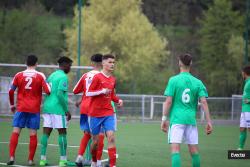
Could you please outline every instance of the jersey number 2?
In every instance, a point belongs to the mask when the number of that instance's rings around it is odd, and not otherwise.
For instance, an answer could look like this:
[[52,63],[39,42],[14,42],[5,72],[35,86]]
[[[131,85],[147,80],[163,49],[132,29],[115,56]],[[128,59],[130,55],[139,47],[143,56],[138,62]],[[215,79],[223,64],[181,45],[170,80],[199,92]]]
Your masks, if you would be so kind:
[[187,88],[183,91],[182,96],[182,102],[185,103],[189,103],[190,101],[190,95],[188,94],[190,91],[191,90]]
[[25,81],[27,81],[26,86],[25,84],[25,89],[32,89],[31,85],[32,83],[32,78],[31,77],[27,77],[26,76]]

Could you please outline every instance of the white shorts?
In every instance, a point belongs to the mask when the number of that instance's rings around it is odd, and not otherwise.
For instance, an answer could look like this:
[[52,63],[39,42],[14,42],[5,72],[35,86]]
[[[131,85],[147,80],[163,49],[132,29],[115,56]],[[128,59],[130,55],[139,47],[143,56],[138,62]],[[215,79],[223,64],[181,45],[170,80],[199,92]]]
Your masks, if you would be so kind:
[[43,127],[53,128],[54,129],[67,128],[68,121],[67,123],[66,116],[64,115],[48,114],[44,114],[42,115],[43,119]]
[[246,128],[250,128],[250,112],[241,112],[240,123],[240,127]]
[[168,143],[172,144],[173,143],[179,144],[183,142],[183,139],[185,144],[190,144],[194,145],[198,144],[198,133],[197,126],[192,125],[174,124],[173,126],[172,124],[170,128],[169,126],[168,137]]

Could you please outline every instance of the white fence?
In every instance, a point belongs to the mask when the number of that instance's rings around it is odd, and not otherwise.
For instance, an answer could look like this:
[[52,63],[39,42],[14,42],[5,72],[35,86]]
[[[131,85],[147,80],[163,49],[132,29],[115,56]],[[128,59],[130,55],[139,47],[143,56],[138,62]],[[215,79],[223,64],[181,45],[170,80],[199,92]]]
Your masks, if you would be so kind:
[[[165,100],[165,96],[149,95],[137,95],[122,94],[118,95],[124,100],[124,107],[117,110],[118,119],[122,121],[139,121],[143,122],[154,121],[160,121],[162,116],[163,104]],[[238,121],[240,117],[241,109],[241,96],[234,96],[230,97],[212,97],[208,98],[208,102],[212,118],[215,120]],[[0,92],[0,116],[7,115],[11,115],[9,111],[8,92]],[[79,109],[74,106],[74,104],[69,104],[69,109],[72,113],[75,118],[79,117]],[[197,118],[199,121],[203,121],[204,115],[202,111],[198,111],[197,114]],[[70,92],[69,97],[74,101],[80,98],[80,95],[74,95]]]

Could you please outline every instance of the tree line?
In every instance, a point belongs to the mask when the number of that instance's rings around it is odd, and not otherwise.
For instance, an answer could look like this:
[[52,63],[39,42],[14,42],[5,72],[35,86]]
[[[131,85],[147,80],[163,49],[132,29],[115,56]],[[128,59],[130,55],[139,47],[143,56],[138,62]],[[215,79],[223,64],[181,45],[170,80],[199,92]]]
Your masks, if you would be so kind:
[[[189,52],[194,56],[194,60],[192,73],[202,79],[207,86],[210,96],[228,96],[241,93],[242,85],[240,71],[243,64],[244,44],[243,37],[246,8],[246,1],[230,0],[148,0],[83,0],[82,35],[82,46],[81,59],[82,65],[89,65],[88,58],[95,52],[107,53],[112,52],[118,56],[116,75],[118,79],[117,90],[120,93],[162,94],[170,75],[178,73],[177,62],[177,57],[180,53]],[[47,64],[55,64],[55,59],[62,54],[68,55],[76,60],[77,56],[78,0],[1,0],[0,5],[0,62],[13,63],[22,63],[27,53],[36,53],[39,57],[40,63]]]

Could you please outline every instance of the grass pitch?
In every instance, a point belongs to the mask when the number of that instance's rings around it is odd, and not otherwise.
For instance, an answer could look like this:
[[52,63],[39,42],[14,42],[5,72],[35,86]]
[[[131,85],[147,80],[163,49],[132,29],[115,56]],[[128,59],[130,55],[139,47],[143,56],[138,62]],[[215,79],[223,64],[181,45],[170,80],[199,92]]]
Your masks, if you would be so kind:
[[[169,146],[167,143],[167,135],[160,131],[160,123],[156,124],[128,123],[118,123],[118,130],[116,134],[117,152],[119,155],[117,162],[117,167],[171,167],[171,156]],[[214,126],[214,131],[212,135],[208,136],[205,134],[203,126],[199,126],[199,144],[201,160],[201,167],[250,167],[250,160],[227,160],[227,151],[231,149],[236,149],[238,145],[239,130],[238,126]],[[83,133],[79,130],[79,120],[70,121],[68,132],[68,145],[73,146],[78,146]],[[11,121],[0,118],[0,142],[8,142],[12,130]],[[19,144],[16,151],[16,164],[25,166],[27,165],[28,149],[28,145],[24,144]],[[58,165],[59,159],[59,147],[49,146],[47,150],[47,159],[51,165]],[[181,145],[181,153],[182,167],[191,167],[191,158],[189,155],[188,150],[186,145]],[[4,163],[8,161],[8,144],[4,143],[0,143],[0,163]],[[77,154],[78,147],[70,147],[68,150],[68,159],[74,161]],[[19,141],[21,143],[29,143],[28,129],[24,129],[21,134]],[[57,144],[57,131],[54,131],[49,139],[49,144]],[[35,162],[38,167],[40,154],[40,147],[38,146],[35,158]],[[250,135],[247,139],[246,148],[250,150]],[[39,141],[41,136],[41,128],[38,133]],[[106,158],[108,154],[104,153],[102,157]]]

